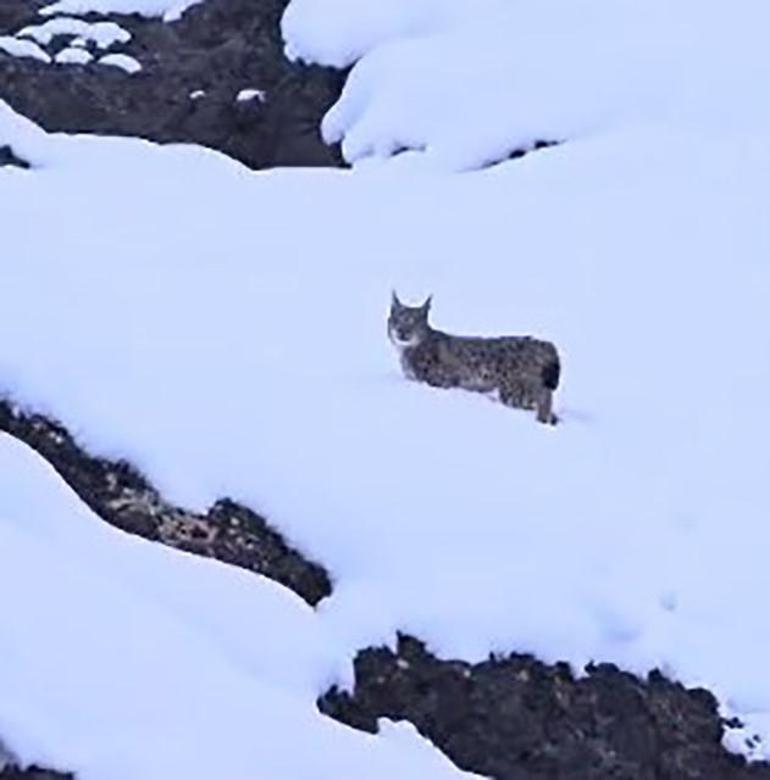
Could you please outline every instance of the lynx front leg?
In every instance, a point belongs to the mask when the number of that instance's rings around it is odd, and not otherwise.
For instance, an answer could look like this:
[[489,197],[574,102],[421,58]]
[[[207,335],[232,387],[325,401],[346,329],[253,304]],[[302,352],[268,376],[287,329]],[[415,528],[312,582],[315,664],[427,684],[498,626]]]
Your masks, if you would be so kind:
[[451,388],[459,386],[456,376],[451,372],[438,368],[434,367],[429,371],[427,372],[424,381],[431,386],[439,388]]
[[500,403],[508,407],[520,409],[527,408],[521,390],[521,388],[515,385],[503,384],[498,389]]

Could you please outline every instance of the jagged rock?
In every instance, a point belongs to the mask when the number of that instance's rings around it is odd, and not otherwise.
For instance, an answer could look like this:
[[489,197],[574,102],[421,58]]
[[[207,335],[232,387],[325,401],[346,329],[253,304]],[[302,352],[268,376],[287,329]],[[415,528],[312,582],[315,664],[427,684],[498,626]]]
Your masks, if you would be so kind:
[[[95,64],[57,65],[8,55],[0,49],[0,98],[50,131],[83,132],[137,136],[160,142],[192,142],[215,148],[256,169],[281,165],[341,165],[338,149],[324,145],[318,131],[322,115],[338,96],[346,75],[339,71],[290,63],[284,56],[279,21],[287,0],[208,0],[189,9],[179,21],[167,23],[134,15],[85,16],[85,20],[114,20],[133,35],[130,41],[113,45],[109,51],[126,53],[138,60],[143,69],[132,76],[118,68]],[[13,35],[26,26],[46,21],[35,13],[43,3],[33,0],[4,0],[0,5],[0,35]],[[58,35],[45,47],[52,56],[66,43]],[[260,98],[237,101],[238,93],[248,89],[260,91]]]
[[607,663],[589,667],[586,676],[576,680],[567,664],[546,665],[525,654],[494,658],[479,664],[439,660],[414,638],[400,635],[396,654],[386,648],[364,649],[355,660],[355,685],[353,696],[334,687],[318,701],[321,711],[348,725],[375,733],[378,717],[410,721],[462,769],[500,780],[602,780],[609,778],[628,780],[729,780],[770,778],[770,764],[747,764],[744,759],[726,752],[720,741],[727,725],[718,715],[716,699],[705,689],[688,689],[654,672],[644,681]]
[[264,575],[286,585],[313,606],[331,593],[330,579],[322,566],[307,559],[285,542],[282,536],[261,516],[248,508],[227,499],[219,500],[205,515],[189,512],[167,503],[143,475],[128,463],[89,456],[62,425],[43,416],[24,413],[8,401],[0,400],[0,429],[27,443],[47,460],[88,506],[105,521],[125,531],[190,552],[220,560]]

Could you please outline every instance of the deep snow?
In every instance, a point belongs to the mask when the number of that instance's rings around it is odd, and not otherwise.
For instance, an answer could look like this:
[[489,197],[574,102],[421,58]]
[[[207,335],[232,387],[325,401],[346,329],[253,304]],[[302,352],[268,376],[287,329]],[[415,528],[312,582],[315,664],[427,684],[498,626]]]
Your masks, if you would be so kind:
[[[440,654],[479,659],[492,650],[532,651],[545,660],[609,660],[640,673],[659,666],[687,684],[705,684],[769,743],[770,687],[763,672],[770,631],[766,617],[769,413],[763,400],[770,390],[769,294],[770,108],[761,98],[770,58],[757,43],[767,14],[762,3],[681,5],[593,2],[520,6],[495,3],[466,30],[458,1],[437,21],[430,3],[412,3],[421,20],[400,16],[407,4],[377,5],[379,15],[360,21],[353,5],[293,1],[283,25],[292,55],[338,64],[362,57],[323,127],[360,163],[355,171],[277,171],[254,174],[212,152],[127,140],[48,136],[6,110],[0,116],[0,138],[38,168],[0,171],[7,290],[0,316],[0,385],[13,396],[61,418],[94,452],[127,457],[145,470],[170,501],[201,509],[224,494],[252,505],[335,576],[335,589],[316,617],[339,665],[361,646],[393,638],[396,628],[418,635]],[[435,326],[467,334],[533,333],[555,340],[563,354],[562,424],[553,431],[481,397],[412,384],[402,378],[384,329],[391,286],[409,300],[433,292]],[[542,138],[565,143],[479,173],[452,174]],[[0,694],[0,730],[14,727],[13,712]],[[321,681],[311,674],[303,702],[309,707]],[[406,147],[415,149],[386,162],[365,161]],[[328,25],[310,23],[326,7]]]

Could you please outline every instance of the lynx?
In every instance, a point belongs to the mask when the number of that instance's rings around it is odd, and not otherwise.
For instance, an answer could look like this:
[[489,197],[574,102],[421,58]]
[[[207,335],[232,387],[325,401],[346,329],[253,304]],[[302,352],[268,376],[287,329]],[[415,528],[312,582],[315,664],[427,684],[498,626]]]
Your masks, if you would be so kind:
[[556,348],[552,343],[527,336],[515,336],[490,338],[454,336],[432,328],[428,321],[431,302],[430,296],[420,307],[403,306],[394,291],[388,321],[388,336],[399,352],[402,369],[407,378],[444,388],[458,387],[473,391],[498,395],[500,401],[507,406],[536,411],[536,419],[542,423],[555,424],[557,419],[552,410],[553,396],[560,379],[560,362]]

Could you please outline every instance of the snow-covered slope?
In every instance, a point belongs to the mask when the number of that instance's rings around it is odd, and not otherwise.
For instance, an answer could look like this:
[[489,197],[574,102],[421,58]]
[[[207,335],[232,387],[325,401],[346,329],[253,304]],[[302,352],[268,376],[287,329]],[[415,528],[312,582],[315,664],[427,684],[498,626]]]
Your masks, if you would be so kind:
[[[586,2],[547,19],[533,4],[491,7],[476,27],[457,27],[462,4],[453,4],[434,28],[385,15],[359,39],[354,4],[346,4],[341,31],[322,27],[318,44],[307,38],[313,5],[294,2],[285,26],[293,55],[342,63],[364,54],[324,127],[356,159],[412,147],[391,161],[346,172],[284,170],[255,175],[214,153],[190,148],[158,148],[140,141],[47,136],[4,109],[0,137],[39,169],[0,171],[6,292],[0,315],[0,385],[13,396],[59,417],[95,452],[129,457],[176,503],[202,508],[224,494],[252,505],[335,575],[335,592],[306,623],[327,637],[320,662],[310,642],[306,664],[345,661],[355,649],[407,629],[440,653],[479,659],[491,650],[528,650],[547,660],[611,660],[640,673],[657,665],[688,684],[706,684],[756,731],[770,740],[770,687],[761,674],[770,634],[765,614],[770,416],[762,399],[770,390],[770,227],[766,207],[770,194],[770,111],[760,98],[770,59],[756,44],[764,5],[708,3],[697,15],[688,2],[667,13],[660,4]],[[391,287],[414,300],[433,292],[435,325],[454,332],[486,334],[534,332],[559,344],[565,369],[555,430],[477,396],[412,384],[401,378],[383,327]],[[541,138],[565,143],[483,172],[443,173],[497,158]],[[258,602],[257,585],[228,572],[227,599]],[[24,733],[6,696],[0,695],[0,734]],[[238,663],[254,664],[260,641],[247,630],[238,640]],[[205,600],[188,622],[206,631],[222,606]],[[302,662],[306,718],[321,682]],[[187,577],[178,558],[164,554],[170,577]],[[40,538],[59,533],[52,512]],[[98,556],[78,547],[78,568]],[[51,747],[51,758],[87,760]]]
[[320,715],[314,708],[314,689],[334,669],[334,641],[313,611],[286,589],[244,572],[129,537],[105,525],[86,510],[38,456],[5,435],[0,435],[0,547],[3,555],[0,582],[3,594],[0,729],[18,759],[67,766],[83,780],[189,777],[265,777],[290,780],[333,777],[426,778],[474,777],[460,772],[405,724],[384,724],[378,737],[356,732]]

